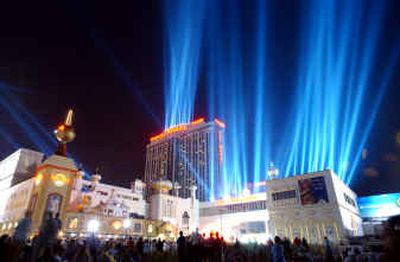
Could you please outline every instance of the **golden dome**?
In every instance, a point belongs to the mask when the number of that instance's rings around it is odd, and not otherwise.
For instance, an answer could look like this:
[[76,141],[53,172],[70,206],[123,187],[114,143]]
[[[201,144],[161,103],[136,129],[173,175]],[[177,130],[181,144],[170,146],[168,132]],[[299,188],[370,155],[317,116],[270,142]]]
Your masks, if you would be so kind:
[[64,143],[68,143],[72,141],[75,137],[76,135],[74,130],[73,127],[62,124],[56,128],[54,132],[56,137],[59,142]]
[[64,123],[59,125],[54,131],[54,133],[56,137],[59,142],[64,144],[70,142],[75,138],[76,134],[73,127],[72,128],[72,123],[73,111],[71,110],[69,110],[66,118]]
[[164,192],[166,193],[170,191],[173,187],[173,185],[171,181],[167,180],[161,180],[152,184],[152,188],[156,191],[160,192]]

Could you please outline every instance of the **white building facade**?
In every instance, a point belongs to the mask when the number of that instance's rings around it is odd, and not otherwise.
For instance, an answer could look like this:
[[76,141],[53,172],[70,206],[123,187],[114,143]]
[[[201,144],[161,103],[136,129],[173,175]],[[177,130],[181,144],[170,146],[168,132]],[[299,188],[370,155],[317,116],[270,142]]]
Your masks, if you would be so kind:
[[266,182],[267,200],[267,208],[269,212],[269,220],[268,225],[271,235],[276,235],[293,239],[296,237],[308,239],[312,243],[322,243],[324,236],[328,237],[332,241],[336,242],[348,236],[358,236],[362,235],[362,221],[360,217],[356,199],[357,195],[336,176],[332,170],[324,170],[324,171],[285,178],[286,179],[274,179]]
[[37,166],[41,163],[43,158],[43,154],[39,152],[27,149],[21,148],[10,155],[1,161],[0,162],[0,214],[2,214],[6,206],[8,197],[11,192],[8,189],[12,186],[26,180],[30,178],[34,172]]
[[161,221],[172,224],[176,228],[183,231],[187,235],[195,231],[199,224],[199,201],[196,197],[196,187],[192,186],[191,191],[191,196],[188,198],[182,198],[176,195],[168,194],[172,188],[172,183],[169,181],[160,181],[153,184],[156,193],[151,195],[150,208],[150,219]]

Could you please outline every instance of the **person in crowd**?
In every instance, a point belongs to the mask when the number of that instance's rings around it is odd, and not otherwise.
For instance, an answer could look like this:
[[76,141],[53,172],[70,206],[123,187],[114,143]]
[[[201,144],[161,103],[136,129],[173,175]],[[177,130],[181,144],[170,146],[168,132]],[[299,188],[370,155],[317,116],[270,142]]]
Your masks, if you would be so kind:
[[202,243],[203,241],[202,236],[199,232],[199,230],[200,229],[196,228],[195,232],[192,233],[191,238],[191,242],[194,261],[201,261],[202,259]]
[[295,237],[293,241],[294,246],[296,247],[300,247],[301,246],[301,242],[300,238],[296,237]]
[[178,257],[179,261],[185,261],[185,257],[186,239],[184,235],[183,236],[183,231],[180,231],[179,234],[179,236],[177,240]]
[[60,218],[60,213],[56,213],[56,215],[54,219],[54,221],[56,229],[56,238],[58,237],[59,233],[62,229],[62,222]]
[[89,235],[86,240],[88,252],[89,252],[90,257],[95,258],[97,258],[99,252],[100,240],[96,237],[94,233],[93,233]]
[[390,217],[386,223],[384,233],[384,254],[382,258],[382,261],[386,262],[387,261],[400,261],[400,249],[399,251],[400,243],[400,215]]
[[327,237],[325,235],[324,240],[324,261],[333,261],[333,253],[331,243]]
[[282,242],[279,236],[275,236],[274,241],[275,242],[273,246],[272,247],[272,261],[275,262],[285,262],[284,250]]
[[13,235],[13,240],[21,243],[25,242],[31,229],[32,220],[31,217],[31,212],[27,211],[25,214],[25,216],[19,221],[17,226]]
[[284,252],[284,255],[287,260],[292,257],[292,252],[290,240],[286,237],[284,237],[282,241],[281,240]]
[[144,254],[146,255],[150,253],[151,249],[151,245],[150,240],[146,239],[144,242],[143,251]]
[[53,255],[53,247],[56,242],[57,236],[57,226],[55,223],[51,212],[46,212],[42,223],[39,230],[38,241],[36,251],[35,253],[36,257],[40,259],[40,258]]
[[159,238],[156,244],[156,248],[157,252],[158,252],[162,253],[163,251],[163,246],[164,244],[162,240],[160,239],[162,238]]
[[[299,254],[299,252],[292,252],[292,256],[285,257],[284,248],[284,242],[277,236],[274,240],[264,244],[258,243],[227,243],[221,235],[214,233],[212,238],[201,239],[197,242],[195,233],[186,238],[181,231],[177,241],[167,240],[165,241],[141,238],[136,241],[132,237],[120,239],[109,239],[99,238],[93,234],[85,238],[64,236],[60,239],[55,239],[53,230],[57,230],[57,225],[52,225],[49,221],[56,221],[53,218],[49,219],[49,214],[46,214],[46,218],[41,225],[39,234],[30,241],[20,242],[7,235],[0,236],[0,261],[97,261],[101,262],[148,261],[197,261],[272,261],[276,262],[289,261],[325,261],[317,247],[309,248],[307,254]],[[383,261],[400,261],[397,254],[399,226],[395,220],[389,220],[385,241],[385,256]],[[331,253],[331,258],[338,255],[329,243],[324,242],[319,248],[327,250],[325,260],[332,261],[327,254]],[[307,240],[301,239],[300,249],[306,250],[308,246]],[[199,254],[195,255],[194,243],[199,243]],[[40,247],[40,252],[32,250],[32,247]],[[298,246],[299,240],[295,240],[293,247]],[[353,258],[360,259],[361,253]],[[143,251],[147,245],[146,252]],[[154,244],[154,248],[149,247]]]
[[144,255],[144,242],[142,237],[140,237],[136,244],[136,249],[140,258],[141,257]]
[[134,248],[134,244],[135,245],[132,237],[130,236],[127,241],[126,244],[126,245],[130,250]]
[[302,246],[306,252],[309,250],[309,245],[306,239],[306,238],[303,237],[302,240],[301,246],[302,244]]

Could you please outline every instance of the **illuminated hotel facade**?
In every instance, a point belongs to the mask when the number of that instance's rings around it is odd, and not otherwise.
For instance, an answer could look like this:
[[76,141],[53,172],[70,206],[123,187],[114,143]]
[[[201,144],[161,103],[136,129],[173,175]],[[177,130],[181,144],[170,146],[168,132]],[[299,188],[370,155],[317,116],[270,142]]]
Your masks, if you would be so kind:
[[163,132],[150,138],[150,142],[146,148],[145,183],[149,185],[161,179],[167,179],[173,182],[175,189],[180,197],[187,198],[191,196],[191,188],[194,184],[198,187],[197,196],[200,201],[208,201],[215,190],[212,186],[221,182],[223,157],[223,140],[225,124],[217,119],[210,122],[205,122],[203,117],[188,124],[183,124],[167,129]]

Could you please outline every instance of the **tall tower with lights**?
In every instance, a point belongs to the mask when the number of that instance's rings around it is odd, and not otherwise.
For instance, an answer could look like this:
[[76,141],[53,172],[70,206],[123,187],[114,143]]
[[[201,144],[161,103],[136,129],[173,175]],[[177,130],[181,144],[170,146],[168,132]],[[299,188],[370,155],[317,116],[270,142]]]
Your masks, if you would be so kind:
[[66,119],[62,124],[58,125],[54,132],[59,144],[57,151],[37,167],[35,174],[35,182],[32,191],[28,209],[32,214],[33,225],[32,226],[33,232],[37,232],[43,219],[47,213],[54,215],[59,213],[62,219],[64,217],[71,193],[73,182],[79,171],[72,159],[67,157],[67,144],[73,141],[75,137],[74,129],[72,125],[73,111],[69,109]]
[[[187,198],[191,197],[191,189],[193,185],[197,186],[197,196],[200,201],[207,201],[221,182],[223,159],[223,137],[225,124],[217,119],[206,123],[202,117],[190,123],[176,126],[165,130],[161,133],[155,136],[151,137],[150,142],[146,148],[145,183],[149,185],[162,179],[168,179],[174,184],[174,190],[180,197]],[[178,188],[175,188],[176,184]]]

